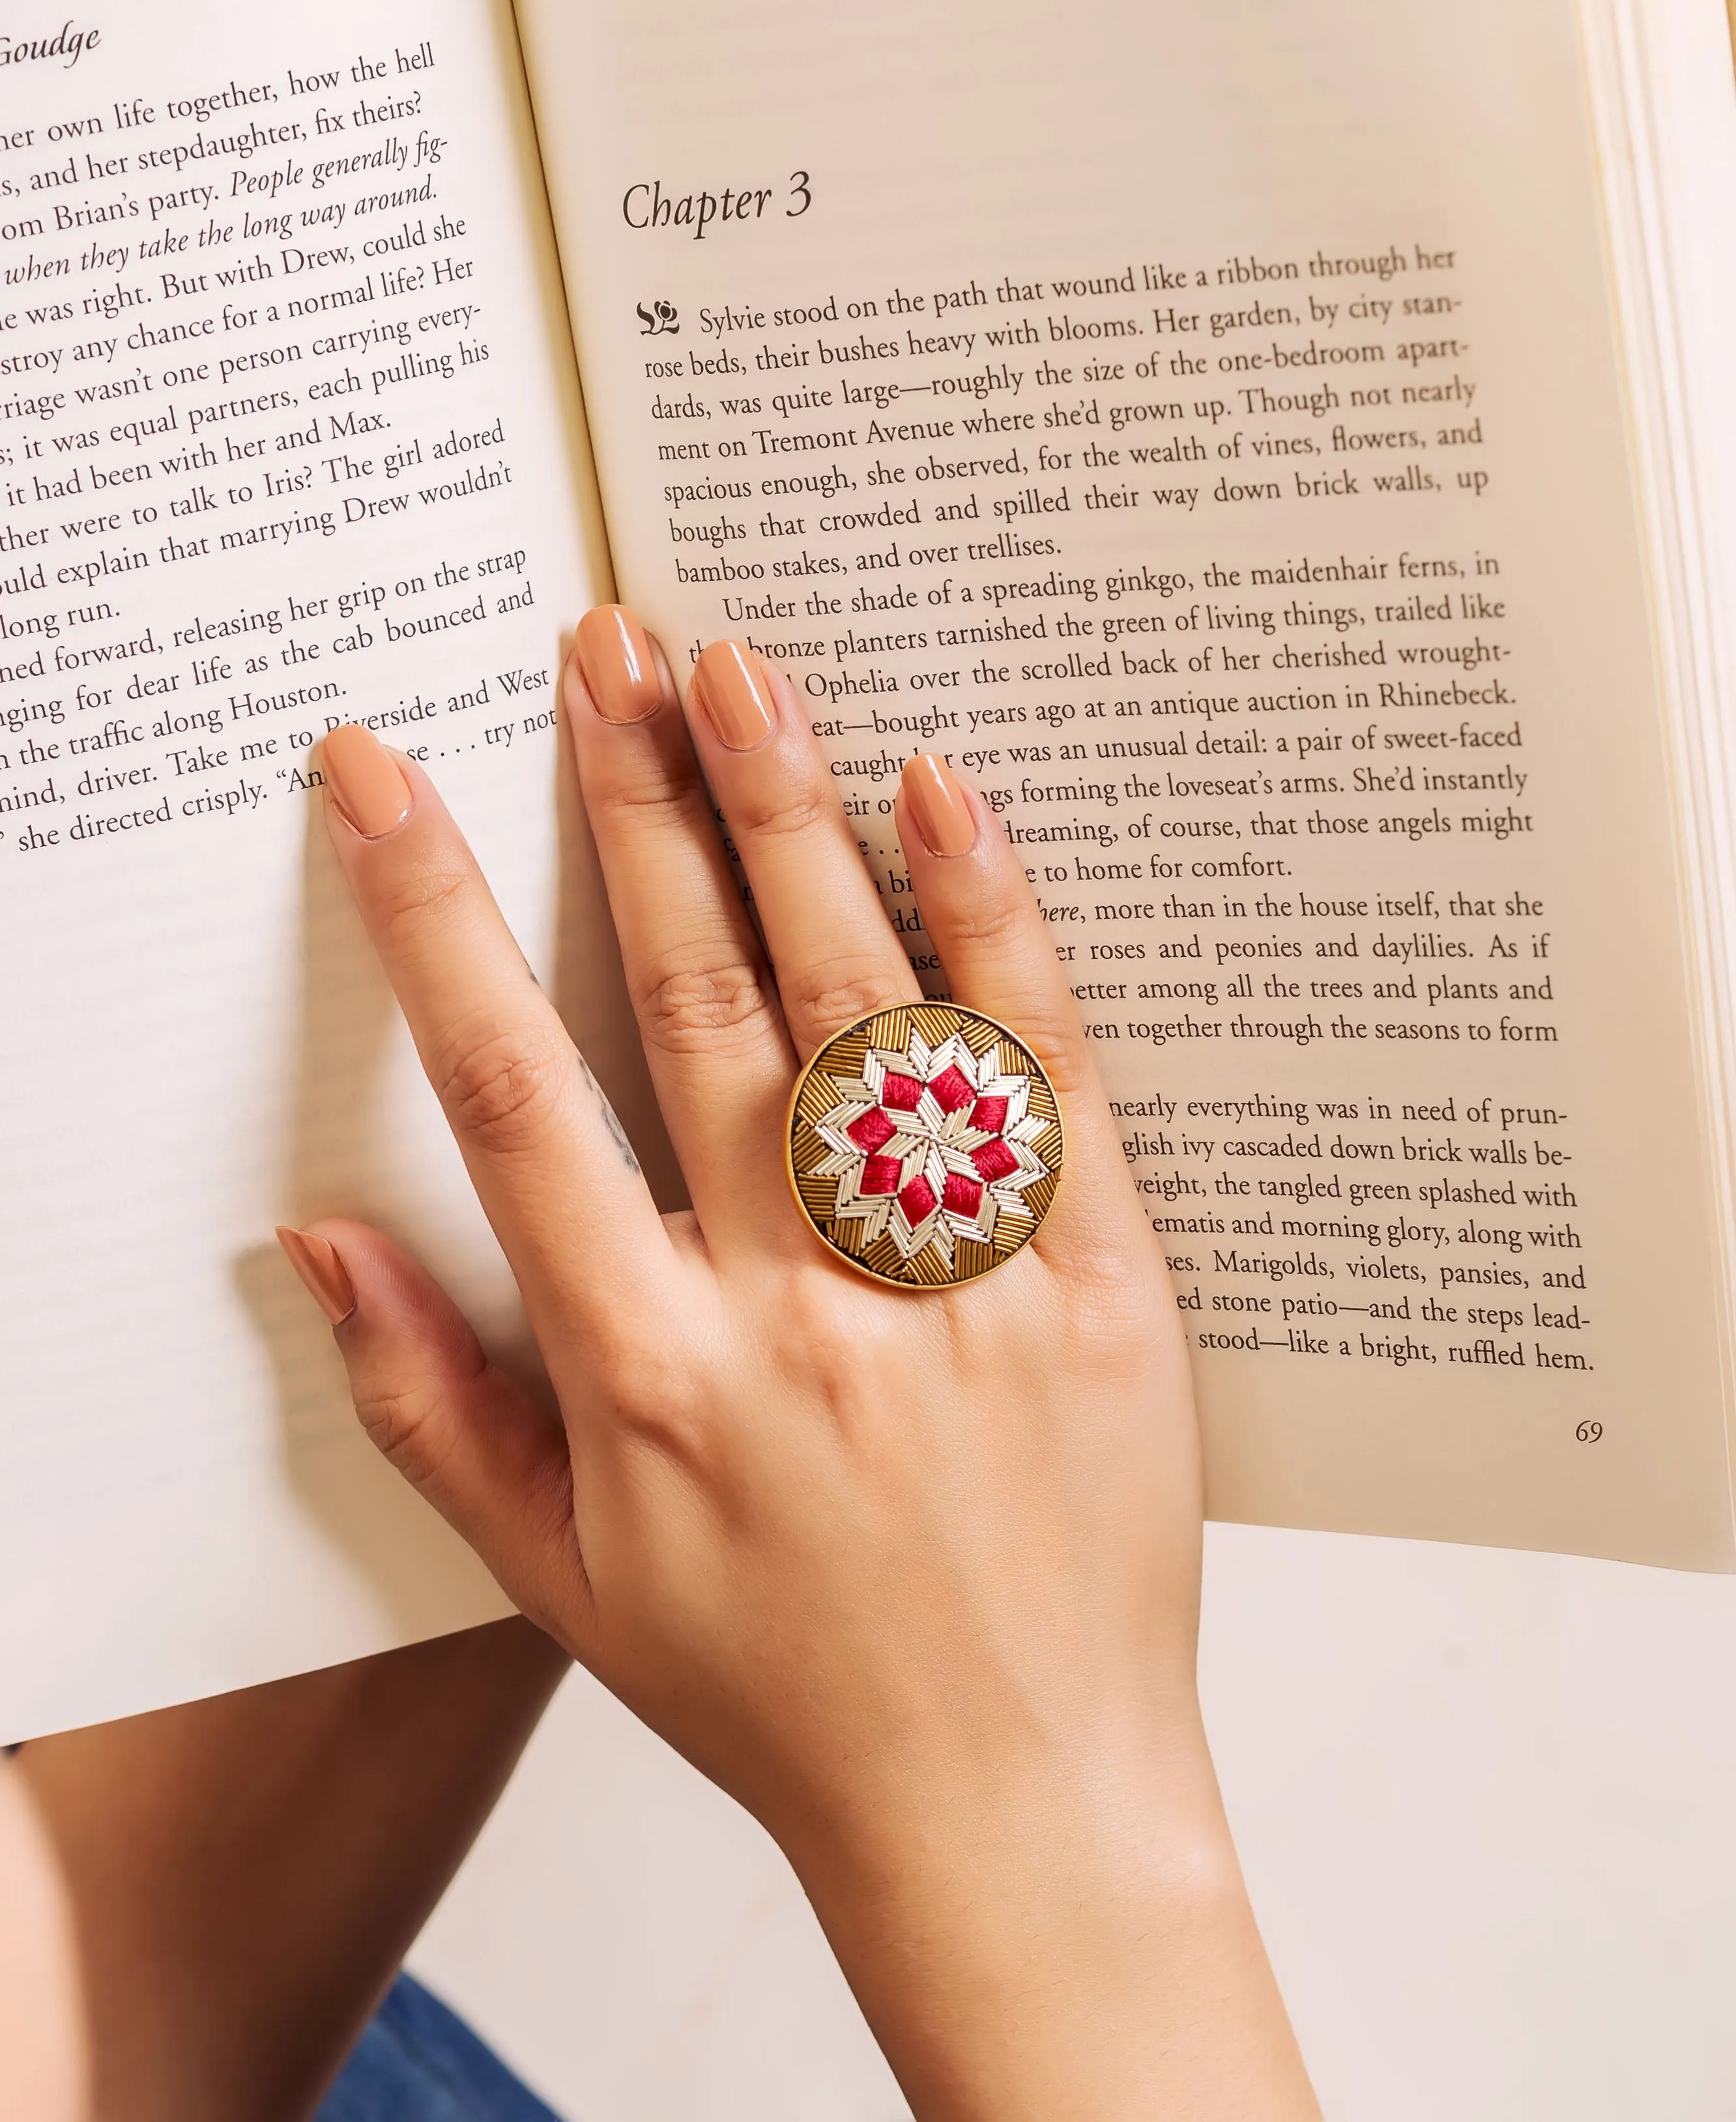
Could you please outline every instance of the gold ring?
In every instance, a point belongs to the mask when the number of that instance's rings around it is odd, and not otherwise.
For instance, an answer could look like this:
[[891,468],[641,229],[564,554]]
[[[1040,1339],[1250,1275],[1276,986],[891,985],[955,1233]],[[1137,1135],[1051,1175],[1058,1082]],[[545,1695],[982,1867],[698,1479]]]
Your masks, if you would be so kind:
[[1052,1206],[1065,1163],[1064,1130],[1054,1091],[1039,1062],[1015,1033],[986,1016],[950,1003],[928,1002],[880,1011],[848,1026],[820,1047],[800,1074],[791,1101],[786,1138],[786,1167],[800,1211],[824,1243],[849,1264],[879,1281],[901,1288],[940,1288],[966,1283],[1005,1264],[1033,1237]]

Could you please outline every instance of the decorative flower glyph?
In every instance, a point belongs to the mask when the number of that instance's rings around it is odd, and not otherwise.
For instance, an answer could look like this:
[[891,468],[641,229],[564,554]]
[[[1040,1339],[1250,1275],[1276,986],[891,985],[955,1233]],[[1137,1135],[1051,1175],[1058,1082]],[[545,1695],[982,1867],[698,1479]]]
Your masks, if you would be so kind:
[[830,1154],[810,1167],[814,1177],[839,1180],[833,1220],[860,1223],[863,1248],[885,1235],[908,1262],[931,1246],[949,1269],[959,1239],[992,1245],[1001,1218],[1016,1219],[1025,1235],[1035,1220],[1024,1193],[1052,1172],[1034,1147],[1052,1122],[1031,1110],[1032,1079],[1010,1045],[992,1045],[979,1057],[959,1033],[932,1048],[913,1030],[903,1051],[869,1045],[860,1079],[825,1076],[837,1101],[812,1124]]

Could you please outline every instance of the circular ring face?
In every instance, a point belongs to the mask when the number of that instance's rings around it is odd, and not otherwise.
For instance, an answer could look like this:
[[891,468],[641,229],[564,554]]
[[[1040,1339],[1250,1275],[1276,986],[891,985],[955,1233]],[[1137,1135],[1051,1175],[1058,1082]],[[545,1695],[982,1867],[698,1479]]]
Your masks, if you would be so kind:
[[915,1288],[949,1288],[973,1280],[1008,1260],[1033,1237],[1051,1206],[1064,1168],[1064,1135],[1056,1096],[1040,1064],[1017,1035],[989,1018],[951,1003],[932,1002],[884,1010],[846,1029],[819,1049],[799,1077],[790,1113],[786,1158],[800,1209],[823,1241],[852,1266],[888,1284]]

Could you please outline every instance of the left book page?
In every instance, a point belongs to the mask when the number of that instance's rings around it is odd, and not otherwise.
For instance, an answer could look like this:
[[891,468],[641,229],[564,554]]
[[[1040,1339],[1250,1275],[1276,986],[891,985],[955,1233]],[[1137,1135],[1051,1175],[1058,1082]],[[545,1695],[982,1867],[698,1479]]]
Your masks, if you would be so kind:
[[471,837],[539,976],[570,1000],[589,1052],[631,1124],[638,1105],[608,929],[560,777],[554,685],[562,629],[608,587],[593,487],[511,17],[494,0],[369,0],[256,9],[203,0],[128,0],[73,17],[30,6],[0,35],[0,1741],[254,1683],[492,1618],[506,1609],[487,1575],[358,1434],[327,1334],[276,1254],[272,1225],[327,1212],[363,1214],[405,1236],[497,1339],[518,1331],[514,1291],[335,872],[318,813],[316,746],[329,726],[356,717],[427,762]]

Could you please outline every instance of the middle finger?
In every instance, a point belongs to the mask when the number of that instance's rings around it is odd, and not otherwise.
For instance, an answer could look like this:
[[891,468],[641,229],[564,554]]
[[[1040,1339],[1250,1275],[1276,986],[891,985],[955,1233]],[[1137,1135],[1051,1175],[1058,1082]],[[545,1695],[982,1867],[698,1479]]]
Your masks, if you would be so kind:
[[709,646],[698,659],[688,704],[695,742],[746,872],[775,971],[783,1011],[799,1055],[803,1060],[842,1028],[884,1008],[921,999],[920,986],[885,912],[833,778],[791,685],[749,647],[725,640]]
[[664,661],[632,615],[618,607],[601,607],[582,621],[562,685],[581,786],[604,877],[628,984],[660,1105],[702,1227],[715,1246],[730,1228],[761,1232],[785,1211],[778,1140],[795,1063],[772,975],[716,828],[713,812]]

